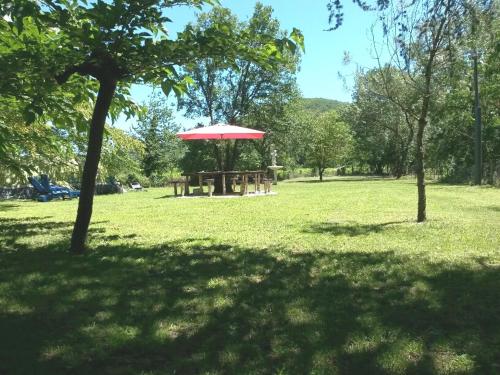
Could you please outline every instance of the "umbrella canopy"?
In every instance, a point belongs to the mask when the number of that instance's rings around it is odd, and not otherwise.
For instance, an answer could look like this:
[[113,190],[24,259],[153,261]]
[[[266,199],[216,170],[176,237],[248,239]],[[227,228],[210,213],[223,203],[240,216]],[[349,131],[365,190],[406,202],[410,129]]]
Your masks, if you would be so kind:
[[216,139],[262,139],[265,133],[261,131],[232,125],[222,124],[217,124],[212,126],[196,128],[185,132],[177,133],[178,137],[184,140]]

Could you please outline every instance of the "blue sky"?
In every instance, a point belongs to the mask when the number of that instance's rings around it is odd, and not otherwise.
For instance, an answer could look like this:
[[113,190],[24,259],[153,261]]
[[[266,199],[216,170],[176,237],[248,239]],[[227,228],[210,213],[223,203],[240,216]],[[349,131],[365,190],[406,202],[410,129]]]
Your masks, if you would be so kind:
[[[306,52],[302,59],[301,68],[297,76],[298,85],[304,97],[319,97],[347,101],[351,100],[350,88],[353,76],[357,66],[365,67],[372,67],[376,64],[370,52],[371,46],[369,35],[369,29],[376,19],[376,14],[371,12],[364,12],[351,2],[347,0],[343,2],[345,14],[343,25],[337,30],[328,32],[328,13],[326,8],[327,0],[261,0],[262,4],[273,6],[275,17],[280,21],[282,29],[290,30],[294,27],[300,28],[305,37]],[[182,30],[187,23],[194,20],[198,11],[185,7],[173,8],[168,16],[174,21],[167,27],[172,34]],[[256,0],[222,0],[220,4],[229,8],[242,20],[248,19],[252,15]],[[132,89],[132,97],[137,102],[143,102],[152,91],[149,87],[135,85]],[[184,119],[179,112],[176,119],[185,127],[191,127],[195,122],[189,119]],[[127,130],[134,120],[126,121],[119,119],[116,125]],[[348,66],[343,63],[344,52],[349,52],[352,61]],[[343,75],[345,82],[339,76],[339,72]]]

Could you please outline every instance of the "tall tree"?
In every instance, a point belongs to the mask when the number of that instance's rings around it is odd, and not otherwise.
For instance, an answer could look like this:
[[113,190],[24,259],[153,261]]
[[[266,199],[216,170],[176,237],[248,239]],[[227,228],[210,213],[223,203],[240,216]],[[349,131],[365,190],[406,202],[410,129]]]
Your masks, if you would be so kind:
[[302,114],[302,120],[306,126],[307,130],[306,142],[306,157],[309,165],[318,169],[320,181],[323,181],[324,170],[329,167],[340,166],[346,161],[352,146],[352,136],[348,125],[340,119],[339,115],[334,110],[320,115],[309,113]]
[[[271,151],[277,150],[278,163],[286,168],[292,168],[299,163],[304,161],[301,151],[303,144],[301,141],[303,138],[301,132],[303,125],[297,121],[296,114],[302,111],[302,104],[299,91],[294,85],[284,86],[281,90],[270,93],[268,97],[250,107],[248,112],[242,119],[242,123],[252,128],[259,129],[265,131],[266,135],[262,141],[254,142],[245,142],[248,151],[256,151],[258,156],[253,168],[260,168],[264,169],[271,164]],[[245,149],[242,154],[245,156]]]
[[144,144],[140,140],[124,131],[115,127],[107,125],[105,129],[105,134],[103,144],[102,155],[99,166],[99,175],[102,180],[116,180],[124,182],[130,175],[141,174],[141,168],[140,161],[144,153]]
[[417,178],[418,199],[417,222],[423,222],[427,219],[426,204],[425,171],[424,163],[425,157],[425,134],[434,98],[439,91],[438,81],[436,78],[438,70],[447,69],[453,64],[448,58],[449,54],[467,31],[462,18],[469,13],[468,1],[464,0],[419,0],[417,1],[391,3],[391,7],[382,17],[383,28],[387,39],[391,64],[399,68],[406,78],[407,89],[416,92],[416,105],[414,109],[416,120],[415,155],[415,170]]
[[169,106],[165,97],[163,97],[158,93],[153,93],[146,104],[144,113],[139,116],[139,120],[134,129],[139,138],[144,144],[145,149],[144,156],[142,160],[142,166],[145,177],[150,177],[172,171],[177,168],[185,150],[184,144],[175,136],[180,128],[174,119],[173,111]]
[[[488,0],[477,2],[473,4],[467,0],[428,0],[402,1],[378,0],[371,2],[356,0],[354,2],[365,10],[378,10],[382,12],[381,16],[384,32],[388,38],[389,44],[393,47],[389,54],[391,61],[410,77],[409,84],[419,92],[418,107],[416,112],[415,171],[417,176],[418,198],[417,221],[422,222],[426,220],[426,201],[424,161],[425,157],[424,142],[433,96],[436,92],[435,71],[447,63],[447,53],[453,49],[456,42],[468,34],[469,27],[474,28],[474,22],[469,22],[472,11],[478,13],[491,11],[494,1]],[[329,20],[332,30],[338,28],[343,22],[342,0],[330,0],[327,5],[329,12]]]
[[363,161],[369,164],[376,173],[382,173],[384,165],[388,165],[396,178],[400,178],[407,171],[409,154],[414,137],[414,124],[415,120],[412,115],[412,91],[407,90],[404,84],[404,79],[399,71],[389,66],[384,66],[357,75],[353,98],[354,102],[349,121],[355,133],[358,155],[364,155]]
[[[287,51],[268,44],[269,37],[279,39],[286,35],[280,28],[278,20],[272,16],[273,8],[257,3],[252,17],[247,22],[239,22],[229,9],[217,7],[208,13],[201,14],[193,28],[202,31],[216,24],[223,23],[236,31],[236,35],[252,35],[251,48],[257,49],[266,48],[269,53],[268,65],[265,66],[243,56],[231,61],[226,58],[209,58],[200,60],[193,64],[185,67],[184,72],[194,79],[195,85],[189,88],[185,97],[181,102],[181,107],[185,109],[187,115],[196,118],[202,116],[208,118],[211,125],[220,122],[232,124],[241,124],[247,116],[259,106],[269,104],[272,97],[276,98],[277,93],[293,95],[292,92],[295,87],[295,72],[297,68],[298,58],[297,54],[292,53],[295,47]],[[213,153],[219,169],[223,166],[229,170],[234,169],[242,146],[240,141],[226,142],[223,155],[214,147]],[[303,41],[299,36],[296,41],[302,46]],[[204,146],[193,145],[192,150]],[[263,125],[259,124],[258,128],[262,129]],[[227,188],[231,188],[229,181]]]
[[0,26],[2,41],[2,64],[6,67],[4,83],[0,89],[1,93],[16,97],[23,94],[32,100],[26,111],[26,119],[32,121],[38,112],[42,113],[55,93],[63,91],[56,88],[62,84],[65,90],[74,92],[76,98],[80,97],[91,98],[90,92],[97,92],[89,133],[87,154],[83,170],[79,205],[71,241],[71,250],[75,253],[83,253],[92,212],[95,183],[101,152],[105,120],[109,115],[129,107],[126,95],[131,83],[151,82],[162,85],[165,92],[172,90],[179,95],[185,90],[186,80],[180,80],[175,68],[211,56],[225,56],[228,62],[234,61],[238,56],[245,56],[251,61],[267,66],[273,46],[295,47],[295,43],[302,40],[300,33],[296,29],[291,39],[285,37],[280,42],[270,36],[260,49],[252,45],[253,36],[246,33],[238,33],[222,22],[201,30],[188,27],[173,40],[164,25],[171,20],[166,16],[168,9],[179,5],[200,6],[213,3],[213,0],[129,0],[106,2],[102,1],[54,0],[15,0],[0,3]]
[[489,12],[476,13],[479,19],[478,32],[475,41],[479,55],[479,77],[481,96],[482,118],[484,126],[483,141],[484,145],[483,150],[485,165],[487,172],[487,182],[492,183],[499,183],[500,179],[500,69],[500,2],[494,1]]

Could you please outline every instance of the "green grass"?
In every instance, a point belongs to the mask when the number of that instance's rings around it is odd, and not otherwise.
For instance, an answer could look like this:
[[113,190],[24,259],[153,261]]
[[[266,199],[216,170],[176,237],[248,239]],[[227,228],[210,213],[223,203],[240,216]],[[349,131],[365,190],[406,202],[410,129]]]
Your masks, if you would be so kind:
[[96,197],[90,236],[91,251],[85,256],[70,256],[66,251],[77,201],[37,202],[0,201],[0,374],[315,374],[500,374],[500,189],[432,184],[428,186],[428,223],[415,224],[416,189],[413,181],[344,178],[318,183],[313,181],[280,183],[277,196],[230,199],[172,199],[170,189],[150,189],[146,192]]

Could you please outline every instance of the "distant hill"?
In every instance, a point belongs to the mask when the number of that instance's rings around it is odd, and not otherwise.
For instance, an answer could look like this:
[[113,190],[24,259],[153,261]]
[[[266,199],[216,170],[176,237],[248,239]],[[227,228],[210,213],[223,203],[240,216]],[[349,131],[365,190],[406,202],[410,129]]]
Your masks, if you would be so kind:
[[319,98],[302,98],[301,100],[303,104],[305,109],[308,110],[321,113],[339,109],[344,106],[348,105],[349,103],[331,99]]

